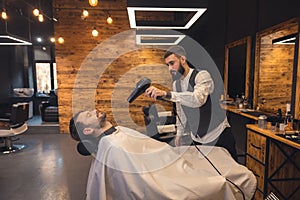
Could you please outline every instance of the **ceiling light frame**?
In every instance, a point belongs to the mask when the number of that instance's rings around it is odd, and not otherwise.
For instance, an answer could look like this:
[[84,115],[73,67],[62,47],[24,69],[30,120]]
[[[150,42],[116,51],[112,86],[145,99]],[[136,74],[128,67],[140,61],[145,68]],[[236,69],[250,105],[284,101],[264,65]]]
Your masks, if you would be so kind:
[[6,35],[0,35],[0,40],[1,38],[8,39],[16,42],[12,42],[2,43],[0,41],[0,45],[32,45],[32,43],[18,38],[12,36]]
[[[155,35],[157,34],[148,35],[136,34],[136,44],[139,45],[175,45],[179,44],[179,42],[183,40],[185,36],[186,35]],[[155,42],[155,39],[153,40],[154,42],[142,42],[142,37],[147,37],[152,38],[150,37],[157,38],[178,38],[173,42],[168,42],[170,43],[162,42]]]
[[[136,32],[136,44],[139,45],[166,45],[164,46],[171,45],[176,45],[180,43],[185,37],[186,35],[183,34],[183,33],[173,30],[159,29],[161,30],[155,29],[137,29]],[[162,42],[164,38],[165,39],[168,40],[166,39],[171,38],[172,38],[174,42]],[[143,42],[143,37],[145,37],[148,42]]]
[[[158,7],[127,7],[127,10],[129,18],[130,26],[131,28],[150,29],[189,29],[200,17],[207,9],[205,8],[178,8]],[[136,22],[136,15],[135,17],[136,11],[155,12],[157,11],[162,12],[195,12],[195,13],[189,21],[183,26],[138,26]]]

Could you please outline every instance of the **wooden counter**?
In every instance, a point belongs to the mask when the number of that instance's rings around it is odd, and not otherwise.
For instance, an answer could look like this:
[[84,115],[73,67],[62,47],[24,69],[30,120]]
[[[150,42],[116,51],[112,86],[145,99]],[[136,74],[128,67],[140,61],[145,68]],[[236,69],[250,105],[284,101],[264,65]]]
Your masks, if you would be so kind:
[[247,124],[246,126],[247,128],[259,133],[263,135],[273,139],[281,142],[287,145],[297,149],[300,150],[300,144],[297,143],[292,141],[276,135],[278,133],[283,133],[281,132],[275,132],[268,129],[264,129],[258,128],[257,124]]
[[242,112],[242,109],[238,109],[236,106],[226,105],[221,105],[221,107],[227,111],[237,114],[241,115],[242,116],[246,117],[250,119],[256,120],[257,122],[258,118],[258,117],[251,115],[251,112]]
[[261,129],[255,124],[247,124],[247,146],[246,165],[255,175],[258,183],[256,192],[254,196],[254,200],[264,200],[271,192],[277,196],[281,200],[299,200],[300,194],[299,184],[300,182],[300,144],[281,137],[275,134],[280,132],[274,132],[269,129]]

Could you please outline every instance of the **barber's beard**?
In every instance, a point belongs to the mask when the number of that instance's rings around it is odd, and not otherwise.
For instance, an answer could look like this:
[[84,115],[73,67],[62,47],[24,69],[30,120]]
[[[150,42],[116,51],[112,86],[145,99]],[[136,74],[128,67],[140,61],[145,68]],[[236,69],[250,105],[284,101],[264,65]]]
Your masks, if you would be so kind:
[[185,71],[184,67],[182,66],[181,61],[178,69],[178,71],[172,70],[170,72],[172,76],[173,81],[175,81],[181,79]]
[[103,113],[100,119],[99,118],[99,122],[100,128],[103,128],[105,126],[106,122],[106,113]]

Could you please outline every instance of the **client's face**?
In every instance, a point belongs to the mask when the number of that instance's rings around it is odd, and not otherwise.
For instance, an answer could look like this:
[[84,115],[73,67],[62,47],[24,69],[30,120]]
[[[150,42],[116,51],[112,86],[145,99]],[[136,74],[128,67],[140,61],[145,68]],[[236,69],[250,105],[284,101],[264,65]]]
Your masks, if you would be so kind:
[[101,128],[105,125],[106,119],[106,113],[102,113],[96,110],[92,110],[94,111],[84,111],[79,114],[76,121],[79,122],[83,123],[86,126],[92,128]]

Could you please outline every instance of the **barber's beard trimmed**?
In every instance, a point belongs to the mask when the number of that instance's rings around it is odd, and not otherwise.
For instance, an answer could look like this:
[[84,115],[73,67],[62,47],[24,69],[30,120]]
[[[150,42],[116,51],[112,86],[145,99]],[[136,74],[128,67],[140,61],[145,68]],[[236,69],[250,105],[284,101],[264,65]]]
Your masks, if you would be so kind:
[[170,74],[171,72],[172,80],[175,81],[181,79],[185,71],[184,67],[182,66],[181,61],[179,67],[178,71],[172,70],[171,70]]
[[103,128],[105,126],[106,122],[106,113],[103,113],[99,121],[100,128]]

